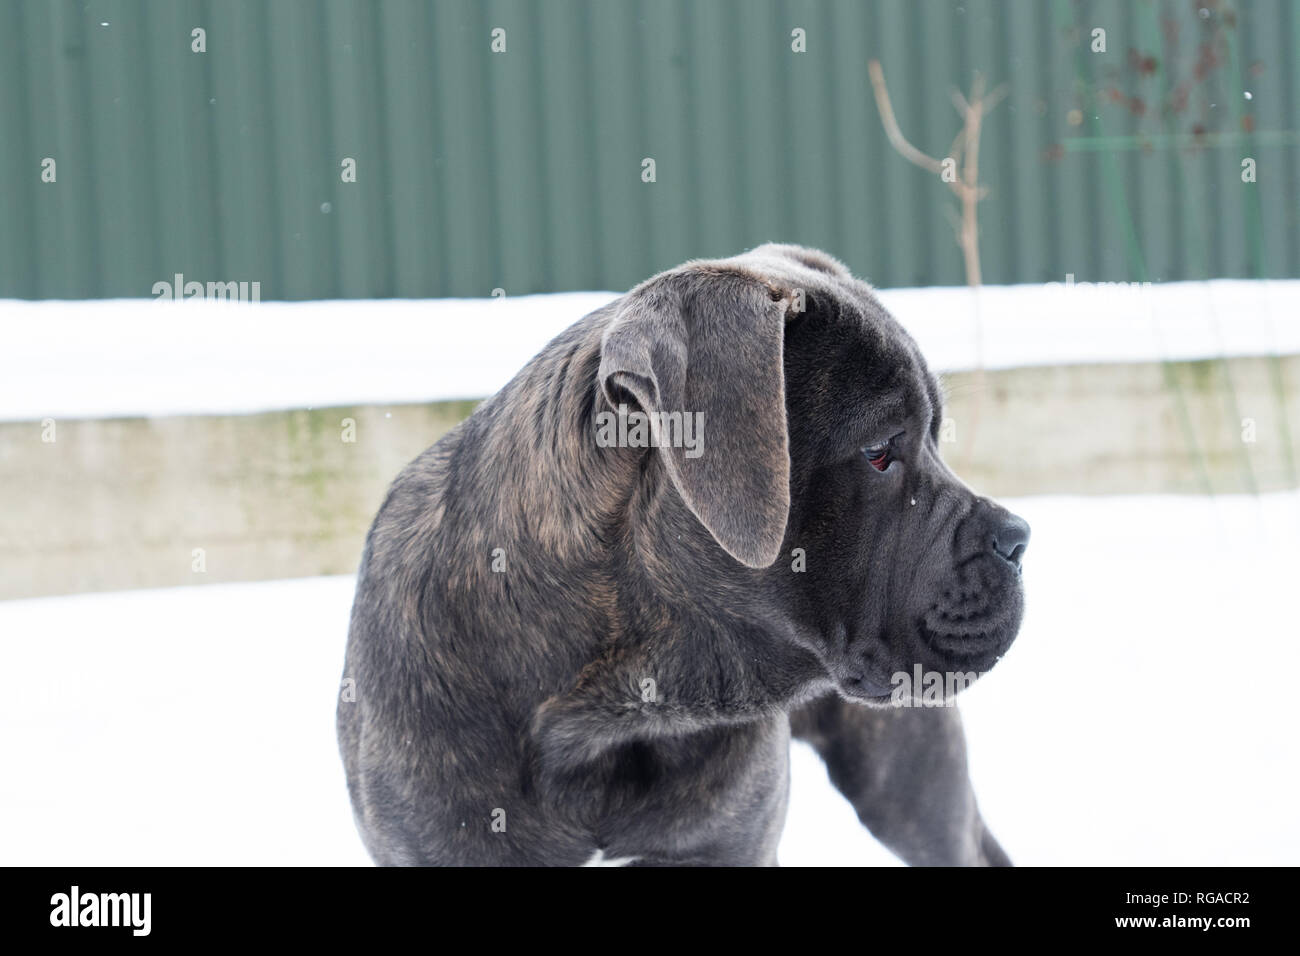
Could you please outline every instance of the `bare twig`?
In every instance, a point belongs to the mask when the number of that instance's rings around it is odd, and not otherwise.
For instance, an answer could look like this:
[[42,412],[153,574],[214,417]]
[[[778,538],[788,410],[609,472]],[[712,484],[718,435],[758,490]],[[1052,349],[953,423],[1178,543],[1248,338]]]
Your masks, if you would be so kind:
[[1007,84],[1001,84],[984,98],[984,109],[985,113],[989,112],[1008,95],[1009,89]]
[[949,148],[948,155],[959,160],[966,147],[966,138],[967,132],[964,126],[957,134]]
[[894,148],[905,158],[916,165],[933,173],[940,174],[943,168],[940,161],[927,155],[911,145],[901,133],[893,112],[879,61],[871,60],[868,66],[877,105],[881,115],[886,134]]
[[[962,127],[952,142],[948,156],[943,161],[930,156],[913,146],[902,133],[893,111],[881,66],[878,60],[870,60],[868,68],[876,102],[887,137],[894,149],[910,162],[940,177],[958,197],[961,213],[959,218],[951,208],[946,209],[952,222],[957,242],[963,253],[967,283],[974,290],[982,284],[977,213],[978,202],[988,194],[988,188],[979,184],[979,147],[984,117],[1007,95],[1005,83],[986,95],[984,77],[977,73],[973,77],[969,97],[957,89],[951,90],[951,100],[962,120]],[[977,361],[968,448],[972,447],[979,420],[980,400],[984,382],[983,361]],[[977,291],[975,298],[975,325],[978,353],[982,354],[982,332]]]
[[964,256],[967,281],[972,287],[982,284],[982,271],[979,256],[977,203],[988,194],[987,187],[979,185],[979,143],[984,116],[1006,96],[1007,90],[1005,83],[986,95],[984,77],[976,72],[973,78],[969,98],[957,89],[951,90],[951,99],[963,121],[963,126],[952,142],[948,157],[940,159],[930,156],[910,143],[902,133],[893,110],[882,68],[878,60],[870,60],[868,69],[876,102],[887,137],[895,150],[911,163],[940,177],[958,198],[963,213],[956,237]]

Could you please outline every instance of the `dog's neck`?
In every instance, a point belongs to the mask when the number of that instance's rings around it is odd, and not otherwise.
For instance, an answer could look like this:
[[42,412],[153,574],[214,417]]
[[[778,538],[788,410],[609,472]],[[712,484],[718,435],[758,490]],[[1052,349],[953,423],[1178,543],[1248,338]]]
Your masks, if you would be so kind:
[[[510,393],[486,410],[493,425],[481,435],[480,484],[499,513],[510,515],[497,526],[521,539],[502,545],[523,555],[544,551],[548,562],[561,562],[573,582],[563,595],[547,591],[548,600],[574,600],[601,609],[605,633],[559,635],[580,662],[564,692],[544,702],[535,715],[534,732],[547,764],[560,767],[583,761],[618,743],[682,735],[718,726],[762,719],[786,711],[829,687],[826,671],[816,656],[788,637],[792,628],[766,600],[762,572],[746,568],[724,553],[678,496],[664,473],[655,448],[601,447],[596,440],[599,414],[612,411],[597,382],[603,322],[588,320],[557,340],[508,387]],[[511,566],[512,588],[545,590],[548,583],[531,575],[528,560]]]

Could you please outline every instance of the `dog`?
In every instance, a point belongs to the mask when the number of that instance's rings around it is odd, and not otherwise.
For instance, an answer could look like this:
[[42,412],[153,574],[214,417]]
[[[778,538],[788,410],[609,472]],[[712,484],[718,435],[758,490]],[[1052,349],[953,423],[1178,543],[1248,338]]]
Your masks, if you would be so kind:
[[1007,651],[1020,626],[1023,603],[1020,567],[1030,530],[1023,520],[966,487],[939,458],[942,393],[911,337],[841,262],[817,250],[771,243],[730,259],[692,261],[656,276],[565,330],[493,397],[404,469],[391,487],[365,542],[351,618],[337,728],[356,824],[372,859],[383,865],[774,865],[787,805],[791,737],[810,741],[867,829],[907,864],[1004,866],[1009,860],[980,817],[968,775],[962,726],[954,706],[919,706],[923,687],[900,688],[899,675],[984,673]]

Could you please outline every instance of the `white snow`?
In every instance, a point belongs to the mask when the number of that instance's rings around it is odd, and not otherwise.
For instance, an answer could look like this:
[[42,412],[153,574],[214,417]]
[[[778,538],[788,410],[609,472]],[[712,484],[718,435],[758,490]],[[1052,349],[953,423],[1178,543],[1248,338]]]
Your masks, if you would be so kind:
[[[975,783],[986,818],[1014,859],[1023,864],[1291,864],[1300,863],[1300,746],[1292,681],[1300,672],[1295,593],[1300,554],[1300,494],[1248,497],[1027,498],[1008,503],[1035,527],[1024,570],[1029,605],[1021,638],[995,671],[962,697]],[[0,602],[0,644],[4,689],[0,701],[0,864],[92,865],[363,864],[368,860],[353,829],[332,723],[353,580],[338,577]],[[791,809],[780,856],[785,865],[897,862],[862,829],[810,749],[795,747]]]
[[[489,299],[338,301],[248,304],[190,300],[0,301],[0,420],[235,412],[361,403],[394,403],[484,397],[496,391],[554,335],[615,296],[614,292],[585,292]],[[1068,286],[1062,283],[998,287],[879,290],[881,299],[914,335],[936,370],[1095,362],[1118,362],[1300,352],[1300,280],[1262,281],[1221,280],[1133,287]]]

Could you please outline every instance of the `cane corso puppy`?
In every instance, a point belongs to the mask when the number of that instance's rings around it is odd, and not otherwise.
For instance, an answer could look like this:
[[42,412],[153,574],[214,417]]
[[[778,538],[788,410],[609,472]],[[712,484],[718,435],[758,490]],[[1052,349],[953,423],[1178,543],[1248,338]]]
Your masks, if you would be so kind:
[[398,475],[367,537],[352,614],[337,728],[356,821],[371,856],[382,865],[774,864],[786,810],[791,734],[811,742],[871,833],[911,864],[1007,864],[1007,857],[982,822],[968,777],[962,727],[952,706],[905,706],[952,691],[951,677],[988,671],[1015,638],[1022,614],[1020,562],[1028,537],[1027,523],[967,488],[939,458],[942,394],[912,339],[846,268],[823,252],[770,244],[731,259],[691,262],[653,278],[561,333],[507,385]]

